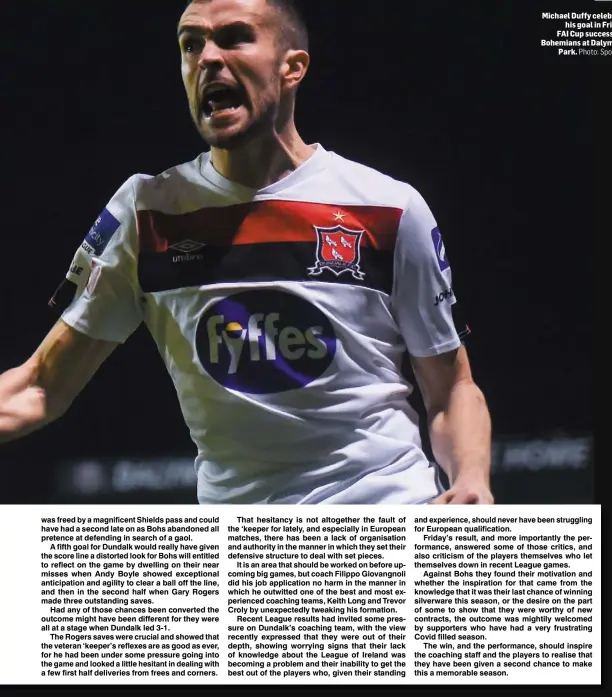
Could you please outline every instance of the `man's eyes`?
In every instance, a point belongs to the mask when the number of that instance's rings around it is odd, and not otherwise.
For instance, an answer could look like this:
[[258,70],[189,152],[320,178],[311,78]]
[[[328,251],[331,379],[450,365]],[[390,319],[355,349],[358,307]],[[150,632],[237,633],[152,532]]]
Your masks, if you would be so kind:
[[181,43],[182,50],[186,53],[192,53],[202,49],[204,44],[204,40],[200,38],[192,37],[188,37],[183,39]]
[[[233,28],[229,27],[218,32],[214,39],[218,47],[222,49],[231,49],[246,43],[251,43],[255,41],[255,35],[252,30],[245,28]],[[183,52],[190,53],[201,52],[205,45],[206,41],[204,37],[194,36],[186,36],[181,41],[181,48]]]

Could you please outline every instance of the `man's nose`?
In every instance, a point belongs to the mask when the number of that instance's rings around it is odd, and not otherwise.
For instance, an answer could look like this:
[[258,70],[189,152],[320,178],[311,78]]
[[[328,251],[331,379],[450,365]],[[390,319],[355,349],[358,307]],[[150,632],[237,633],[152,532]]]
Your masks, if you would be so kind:
[[207,41],[201,53],[199,61],[199,66],[204,69],[214,65],[218,65],[222,64],[223,60],[222,52],[216,44],[211,41]]

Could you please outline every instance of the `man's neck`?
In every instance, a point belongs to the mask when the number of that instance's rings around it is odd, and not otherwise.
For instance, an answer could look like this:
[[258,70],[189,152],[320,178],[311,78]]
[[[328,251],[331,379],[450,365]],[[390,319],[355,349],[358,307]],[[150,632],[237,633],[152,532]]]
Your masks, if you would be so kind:
[[257,190],[264,188],[280,180],[291,173],[314,154],[315,149],[304,142],[293,127],[288,133],[281,134],[277,133],[267,139],[259,138],[242,148],[231,150],[212,148],[211,153],[212,163],[216,171],[229,180]]

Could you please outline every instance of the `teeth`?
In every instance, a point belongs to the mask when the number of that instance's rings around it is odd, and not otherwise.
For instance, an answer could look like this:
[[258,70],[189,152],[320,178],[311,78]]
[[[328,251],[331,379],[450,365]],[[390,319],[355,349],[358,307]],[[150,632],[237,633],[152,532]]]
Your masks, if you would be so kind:
[[208,119],[214,114],[225,111],[234,110],[239,106],[237,96],[233,93],[235,89],[224,84],[210,86],[205,92],[204,101],[204,109],[205,115]]
[[217,85],[210,87],[206,92],[207,96],[210,95],[214,94],[218,92],[230,89],[232,89],[224,85]]
[[220,111],[226,111],[233,110],[237,107],[226,105],[221,104],[217,105],[212,102],[207,102],[207,112],[206,116],[209,118],[216,113]]

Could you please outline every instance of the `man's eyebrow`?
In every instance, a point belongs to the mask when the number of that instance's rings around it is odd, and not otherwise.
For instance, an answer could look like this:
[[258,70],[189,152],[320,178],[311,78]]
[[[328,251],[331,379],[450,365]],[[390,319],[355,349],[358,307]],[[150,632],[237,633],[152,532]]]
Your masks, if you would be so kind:
[[177,33],[177,37],[180,38],[183,34],[188,32],[196,34],[203,34],[205,33],[203,29],[199,27],[191,25],[184,25],[179,27]]
[[[244,21],[235,21],[224,25],[223,25],[214,30],[214,33],[230,29],[234,29],[254,31],[253,25]],[[188,33],[203,35],[209,32],[208,31],[198,26],[192,25],[183,25],[178,27],[177,36],[179,39],[183,34]]]

